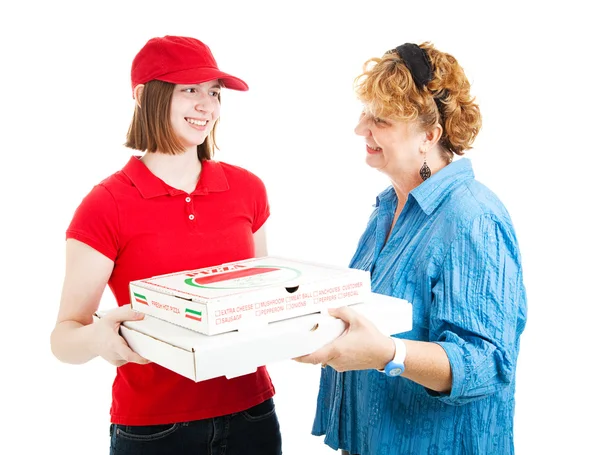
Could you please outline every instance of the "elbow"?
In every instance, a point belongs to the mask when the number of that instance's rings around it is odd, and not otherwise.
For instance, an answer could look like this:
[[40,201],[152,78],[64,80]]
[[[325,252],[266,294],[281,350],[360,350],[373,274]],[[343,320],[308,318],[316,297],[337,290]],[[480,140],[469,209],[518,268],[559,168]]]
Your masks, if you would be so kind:
[[60,332],[58,324],[52,331],[50,335],[50,347],[51,351],[55,358],[62,362],[65,362],[65,359],[63,355],[63,350],[61,349]]

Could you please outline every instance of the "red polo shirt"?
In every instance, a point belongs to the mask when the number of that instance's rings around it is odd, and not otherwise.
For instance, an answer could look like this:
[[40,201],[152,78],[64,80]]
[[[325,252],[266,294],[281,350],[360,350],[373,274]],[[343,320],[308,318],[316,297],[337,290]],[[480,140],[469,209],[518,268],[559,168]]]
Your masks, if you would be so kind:
[[[264,184],[257,176],[239,167],[216,161],[203,161],[201,174],[196,189],[190,194],[171,187],[150,172],[138,157],[131,157],[126,166],[94,187],[77,209],[65,236],[84,242],[115,262],[108,284],[119,306],[130,303],[128,285],[130,281],[167,273],[193,269],[254,257],[253,235],[269,217],[269,207]],[[113,387],[111,422],[125,425],[154,425],[202,419],[242,411],[274,396],[274,389],[266,369],[262,367],[255,373],[232,379],[222,377],[197,383],[155,364],[141,365],[130,363],[118,368]]]

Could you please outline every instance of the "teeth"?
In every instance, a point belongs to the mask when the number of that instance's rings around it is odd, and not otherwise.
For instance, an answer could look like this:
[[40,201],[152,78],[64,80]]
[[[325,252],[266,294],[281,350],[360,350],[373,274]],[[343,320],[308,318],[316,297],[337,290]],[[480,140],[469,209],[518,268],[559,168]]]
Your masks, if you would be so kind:
[[383,149],[380,147],[374,147],[367,145],[370,149],[377,151],[381,151]]
[[205,126],[208,122],[208,120],[203,120],[203,121],[187,118],[186,117],[186,121],[189,123],[199,126]]

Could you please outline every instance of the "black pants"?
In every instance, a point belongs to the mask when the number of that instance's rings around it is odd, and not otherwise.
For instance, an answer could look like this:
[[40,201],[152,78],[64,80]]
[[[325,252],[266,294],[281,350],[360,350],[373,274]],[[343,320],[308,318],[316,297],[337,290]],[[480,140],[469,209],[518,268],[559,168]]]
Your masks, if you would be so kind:
[[112,424],[110,431],[111,436],[110,455],[215,455],[282,455],[281,434],[273,400],[270,399],[245,411],[215,418],[163,425],[143,426],[128,426]]

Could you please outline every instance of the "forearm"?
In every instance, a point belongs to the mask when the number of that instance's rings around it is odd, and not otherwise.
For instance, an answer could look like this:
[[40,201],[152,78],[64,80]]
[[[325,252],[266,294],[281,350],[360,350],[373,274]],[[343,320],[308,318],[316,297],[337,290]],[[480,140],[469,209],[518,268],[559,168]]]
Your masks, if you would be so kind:
[[93,348],[91,340],[92,324],[84,325],[75,321],[64,321],[56,325],[51,335],[51,348],[52,352],[56,358],[63,362],[73,364],[80,364],[85,363],[97,356]]
[[447,355],[444,349],[436,343],[407,340],[403,340],[407,348],[407,353],[405,361],[405,370],[402,376],[415,382],[429,389],[442,393],[450,393],[452,386],[452,373],[450,363]]

